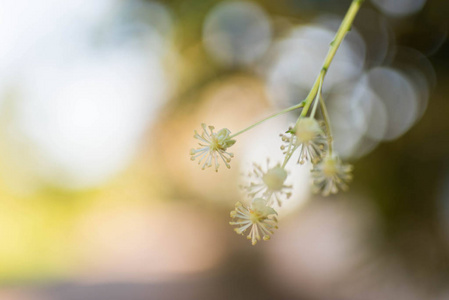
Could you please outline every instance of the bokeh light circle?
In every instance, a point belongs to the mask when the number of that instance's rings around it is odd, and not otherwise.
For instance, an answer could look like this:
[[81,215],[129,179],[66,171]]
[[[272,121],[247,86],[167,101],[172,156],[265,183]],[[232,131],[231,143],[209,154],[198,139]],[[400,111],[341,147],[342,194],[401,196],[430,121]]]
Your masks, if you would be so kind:
[[203,41],[206,48],[210,55],[222,64],[229,65],[247,65],[251,64],[260,58],[267,50],[271,42],[271,26],[269,18],[265,12],[255,3],[247,2],[227,1],[219,4],[210,12],[205,21],[203,31]]
[[398,17],[410,15],[420,11],[425,4],[427,0],[372,0],[373,4],[375,5],[385,13],[394,16],[398,16]]

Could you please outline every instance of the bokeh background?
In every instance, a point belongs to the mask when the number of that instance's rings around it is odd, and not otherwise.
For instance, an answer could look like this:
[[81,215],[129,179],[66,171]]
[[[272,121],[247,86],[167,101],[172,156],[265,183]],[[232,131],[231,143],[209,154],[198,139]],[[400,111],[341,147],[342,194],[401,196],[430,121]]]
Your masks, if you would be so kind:
[[339,154],[355,166],[355,179],[348,192],[325,198],[310,194],[309,166],[290,165],[289,183],[294,184],[294,194],[280,211],[280,227],[271,240],[252,247],[244,237],[236,235],[228,224],[233,204],[245,198],[238,187],[253,162],[264,164],[268,156],[272,163],[281,158],[279,134],[295,121],[297,112],[282,116],[238,137],[231,169],[202,171],[189,157],[189,150],[197,144],[192,135],[202,122],[235,132],[274,112],[302,101],[317,75],[329,45],[350,1],[321,0],[239,1],[196,0],[45,0],[1,0],[0,21],[0,300],[48,300],[232,299],[449,300],[449,41],[449,2],[445,0],[367,0],[332,64],[324,88]]

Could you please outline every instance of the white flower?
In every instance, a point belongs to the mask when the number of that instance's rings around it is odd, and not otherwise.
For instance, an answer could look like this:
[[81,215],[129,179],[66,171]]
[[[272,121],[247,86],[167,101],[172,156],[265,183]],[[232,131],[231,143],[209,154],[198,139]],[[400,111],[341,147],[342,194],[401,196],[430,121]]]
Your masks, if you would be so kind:
[[350,165],[341,163],[340,159],[336,156],[327,155],[319,164],[315,165],[311,171],[313,179],[314,188],[313,189],[314,192],[321,192],[323,196],[327,196],[331,193],[336,194],[339,189],[346,190],[348,187],[347,183],[352,180],[352,174],[351,174],[353,167]]
[[220,130],[215,134],[213,126],[208,126],[210,133],[208,133],[207,129],[206,124],[202,123],[201,125],[203,129],[203,131],[201,135],[195,130],[194,138],[198,139],[200,142],[200,148],[190,150],[191,160],[199,159],[198,164],[200,164],[204,161],[202,168],[203,170],[207,167],[214,165],[216,173],[218,171],[219,165],[218,158],[220,158],[225,164],[227,168],[231,168],[230,167],[229,163],[234,155],[232,153],[226,152],[227,148],[231,147],[236,141],[230,138],[230,130],[225,128]]
[[285,181],[287,177],[287,171],[278,164],[270,169],[269,166],[269,159],[267,159],[267,166],[265,170],[258,164],[254,163],[252,172],[248,176],[251,181],[244,189],[248,192],[248,196],[252,198],[262,197],[268,200],[268,204],[272,204],[276,200],[277,205],[281,206],[283,198],[288,199],[291,195],[292,185],[285,185]]
[[282,135],[282,140],[289,143],[288,147],[284,145],[280,148],[283,150],[288,149],[283,153],[288,155],[289,148],[293,147],[290,151],[292,154],[298,147],[300,152],[299,154],[298,163],[303,164],[307,161],[310,161],[315,164],[320,161],[324,153],[327,142],[325,135],[318,122],[314,118],[308,117],[300,118],[294,129],[289,129],[290,136]]
[[230,222],[230,225],[237,225],[235,232],[242,235],[249,227],[250,231],[247,237],[252,243],[253,246],[260,240],[262,235],[263,240],[269,240],[275,229],[277,229],[277,217],[276,219],[277,212],[272,208],[267,205],[266,199],[256,198],[249,207],[245,207],[239,202],[236,203],[235,208],[230,214],[231,218],[238,219],[234,222]]

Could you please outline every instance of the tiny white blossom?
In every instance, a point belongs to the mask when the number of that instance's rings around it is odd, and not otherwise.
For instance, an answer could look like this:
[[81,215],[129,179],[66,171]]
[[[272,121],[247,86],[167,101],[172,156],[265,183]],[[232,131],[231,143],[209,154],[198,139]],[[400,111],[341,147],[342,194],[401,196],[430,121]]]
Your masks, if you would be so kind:
[[[218,171],[219,166],[218,157],[223,161],[227,168],[231,168],[230,167],[229,163],[234,155],[231,153],[227,152],[227,149],[233,145],[236,141],[230,138],[230,130],[226,128],[222,129],[215,133],[213,126],[207,126],[203,123],[201,124],[203,131],[201,135],[195,130],[194,138],[198,139],[200,142],[200,148],[190,150],[191,160],[199,159],[198,164],[202,163],[202,168],[203,170],[207,167],[214,165],[216,173]],[[209,133],[207,129],[209,129]]]
[[237,220],[230,222],[230,225],[237,225],[238,227],[234,229],[236,233],[244,235],[243,234],[246,230],[250,228],[250,231],[247,237],[252,243],[253,246],[262,238],[264,241],[269,240],[271,235],[274,233],[274,229],[277,229],[277,217],[276,219],[277,212],[272,208],[267,205],[267,200],[260,198],[255,198],[249,207],[245,207],[240,202],[236,202],[235,209],[230,213],[230,217]]
[[[289,130],[290,135],[281,135],[283,141],[288,143],[288,146],[283,145],[280,149],[284,150],[288,147],[293,147],[291,154],[299,147],[299,154],[298,163],[303,164],[307,161],[310,161],[315,164],[320,161],[324,153],[327,142],[325,135],[318,122],[314,118],[308,117],[300,119],[294,128]],[[287,154],[288,148],[284,154]]]
[[314,185],[313,190],[316,193],[321,192],[323,196],[327,196],[332,193],[335,194],[337,193],[339,189],[346,190],[348,187],[347,183],[352,180],[352,174],[351,174],[353,167],[348,164],[343,164],[340,160],[338,156],[327,155],[319,164],[315,165],[311,171]]
[[292,186],[284,184],[288,175],[286,170],[278,164],[270,169],[269,164],[269,159],[267,159],[267,165],[265,169],[258,164],[254,163],[252,172],[247,175],[251,181],[244,189],[248,192],[248,196],[252,198],[261,197],[268,199],[268,204],[273,204],[274,200],[280,207],[283,199],[288,199],[291,195]]

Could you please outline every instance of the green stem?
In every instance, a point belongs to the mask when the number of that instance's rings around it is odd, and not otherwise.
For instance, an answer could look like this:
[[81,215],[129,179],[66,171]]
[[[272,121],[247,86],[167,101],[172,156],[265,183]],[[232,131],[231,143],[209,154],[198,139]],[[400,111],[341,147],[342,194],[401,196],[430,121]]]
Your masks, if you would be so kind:
[[285,109],[272,115],[240,131],[234,134],[229,137],[231,139],[253,128],[259,125],[268,120],[296,109],[300,108],[304,106],[305,102],[303,100],[303,102]]
[[296,150],[297,146],[294,147],[292,151],[291,147],[292,149],[292,144],[290,141],[288,148],[283,162],[281,167],[284,169],[295,150]]
[[[319,84],[324,77],[326,73],[327,72],[323,69],[322,69],[317,78],[308,95],[304,101],[302,101],[306,103],[305,104],[301,114],[300,117],[305,117],[308,111],[310,106],[314,99],[318,89],[319,85]],[[299,122],[299,117],[298,120],[297,122]]]
[[314,118],[319,101],[320,103],[319,99],[321,96],[322,95],[321,90],[323,82],[323,77],[320,82],[319,86],[315,99],[315,103],[312,110],[311,115],[312,118]]
[[331,129],[329,116],[327,110],[323,97],[320,94],[320,105],[323,116],[324,121],[326,126],[328,143],[329,149],[329,154],[332,155],[333,141],[333,137]]
[[323,80],[327,72],[330,65],[333,60],[338,49],[344,38],[348,32],[351,28],[353,22],[364,0],[353,0],[338,30],[333,41],[331,42],[329,50],[327,55],[325,59],[321,70],[311,90],[305,100],[305,105],[300,117],[305,117],[308,112],[309,108],[313,101],[316,95],[321,80]]

